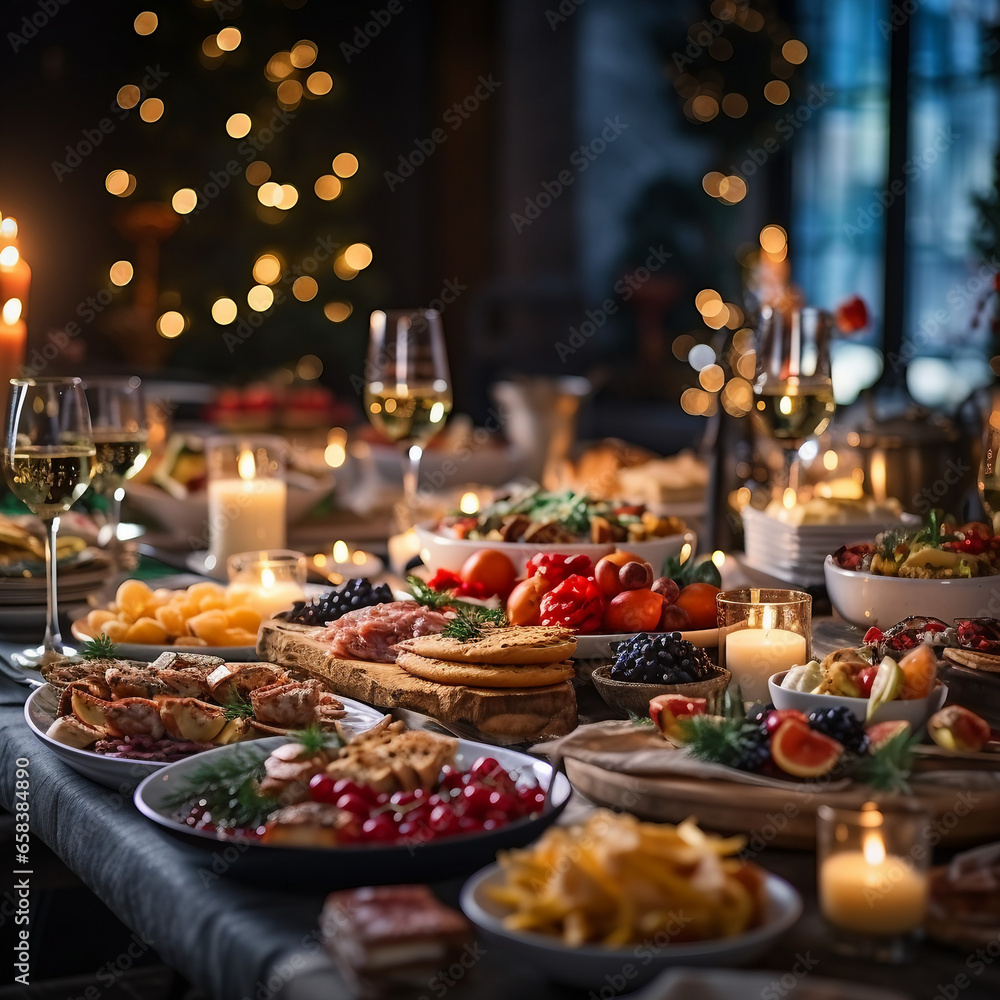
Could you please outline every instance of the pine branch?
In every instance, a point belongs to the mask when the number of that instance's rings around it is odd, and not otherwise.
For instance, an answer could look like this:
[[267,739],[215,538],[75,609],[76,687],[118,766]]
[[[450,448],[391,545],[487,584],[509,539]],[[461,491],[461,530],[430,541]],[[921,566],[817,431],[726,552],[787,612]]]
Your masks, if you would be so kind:
[[86,660],[103,659],[113,659],[116,654],[116,647],[113,641],[104,633],[99,633],[97,636],[87,642],[80,654],[82,658]]

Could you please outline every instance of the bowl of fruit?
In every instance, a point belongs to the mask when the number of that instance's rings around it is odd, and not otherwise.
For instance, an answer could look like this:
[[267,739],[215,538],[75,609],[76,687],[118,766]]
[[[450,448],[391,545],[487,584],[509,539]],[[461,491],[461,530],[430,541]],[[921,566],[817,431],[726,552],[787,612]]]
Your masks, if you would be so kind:
[[729,671],[712,663],[706,651],[683,638],[680,632],[639,633],[618,644],[614,662],[597,667],[592,674],[593,683],[608,707],[623,716],[633,714],[644,716],[648,714],[650,701],[658,696],[671,695],[705,699],[710,712],[717,711],[731,678]]
[[948,687],[936,679],[939,663],[933,647],[925,643],[913,648],[898,659],[887,655],[874,664],[867,647],[836,649],[821,662],[815,660],[773,675],[769,680],[770,699],[777,709],[795,709],[805,714],[835,706],[846,708],[859,720],[869,723],[906,721],[915,732],[943,705],[948,693]]
[[652,564],[631,550],[617,550],[594,561],[587,554],[538,551],[531,554],[521,572],[505,551],[497,548],[474,551],[456,572],[439,568],[425,583],[429,590],[467,600],[480,600],[503,606],[511,625],[559,625],[573,629],[577,640],[576,659],[607,661],[618,644],[639,632],[680,632],[697,646],[710,648],[719,645],[715,598],[719,590],[718,570],[710,559],[679,561],[674,556],[663,565],[671,576],[658,576]]

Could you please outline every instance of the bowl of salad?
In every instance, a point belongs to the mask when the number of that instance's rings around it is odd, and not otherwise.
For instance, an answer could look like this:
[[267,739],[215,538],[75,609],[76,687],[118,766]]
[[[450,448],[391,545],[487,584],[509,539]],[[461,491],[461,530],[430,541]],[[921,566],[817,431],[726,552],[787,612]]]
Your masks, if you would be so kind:
[[581,554],[595,562],[621,548],[639,555],[659,570],[667,558],[679,555],[687,543],[693,553],[697,539],[681,519],[655,513],[645,505],[594,499],[586,494],[571,491],[549,492],[534,486],[513,491],[473,515],[453,514],[416,526],[422,559],[432,572],[443,570],[458,572],[471,555],[483,549],[502,549],[522,575],[530,558],[538,553]]
[[828,594],[837,613],[847,621],[863,627],[888,626],[911,615],[932,615],[946,619],[992,617],[1000,610],[1000,536],[994,536],[991,526],[976,521],[960,525],[932,510],[922,527],[893,529],[879,534],[873,541],[842,547],[825,559],[824,574]]

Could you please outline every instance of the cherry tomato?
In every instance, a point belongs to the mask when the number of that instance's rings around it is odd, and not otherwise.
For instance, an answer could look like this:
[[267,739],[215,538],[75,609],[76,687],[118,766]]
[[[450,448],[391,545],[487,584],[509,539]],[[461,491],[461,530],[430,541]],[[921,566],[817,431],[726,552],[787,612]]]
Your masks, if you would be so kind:
[[613,633],[652,631],[656,629],[660,620],[663,603],[663,596],[648,589],[624,591],[612,599],[604,615],[603,624],[604,629]]
[[696,630],[714,628],[717,624],[717,618],[716,595],[720,592],[720,588],[706,583],[693,583],[682,588],[675,602],[675,606],[687,612],[691,622],[691,627]]
[[495,549],[482,549],[470,556],[463,565],[459,575],[466,584],[480,584],[492,594],[498,594],[505,599],[514,587],[517,575],[514,565],[504,553]]
[[540,603],[548,585],[542,576],[537,574],[522,581],[515,586],[508,597],[506,603],[506,613],[511,625],[522,626],[539,625]]

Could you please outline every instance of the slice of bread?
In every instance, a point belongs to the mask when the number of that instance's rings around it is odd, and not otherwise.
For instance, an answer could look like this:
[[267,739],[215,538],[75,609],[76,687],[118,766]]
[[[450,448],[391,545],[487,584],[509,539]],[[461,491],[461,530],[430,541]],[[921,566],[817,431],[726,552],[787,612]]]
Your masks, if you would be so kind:
[[520,665],[557,663],[571,657],[577,648],[571,629],[559,626],[512,626],[486,629],[480,639],[462,640],[434,634],[412,638],[397,644],[396,649],[434,659],[465,663],[504,664]]
[[410,652],[400,652],[397,658],[397,665],[413,675],[436,683],[484,688],[503,688],[510,689],[543,687],[574,678],[575,671],[571,662],[515,664],[505,663],[483,663],[457,662],[417,655]]

